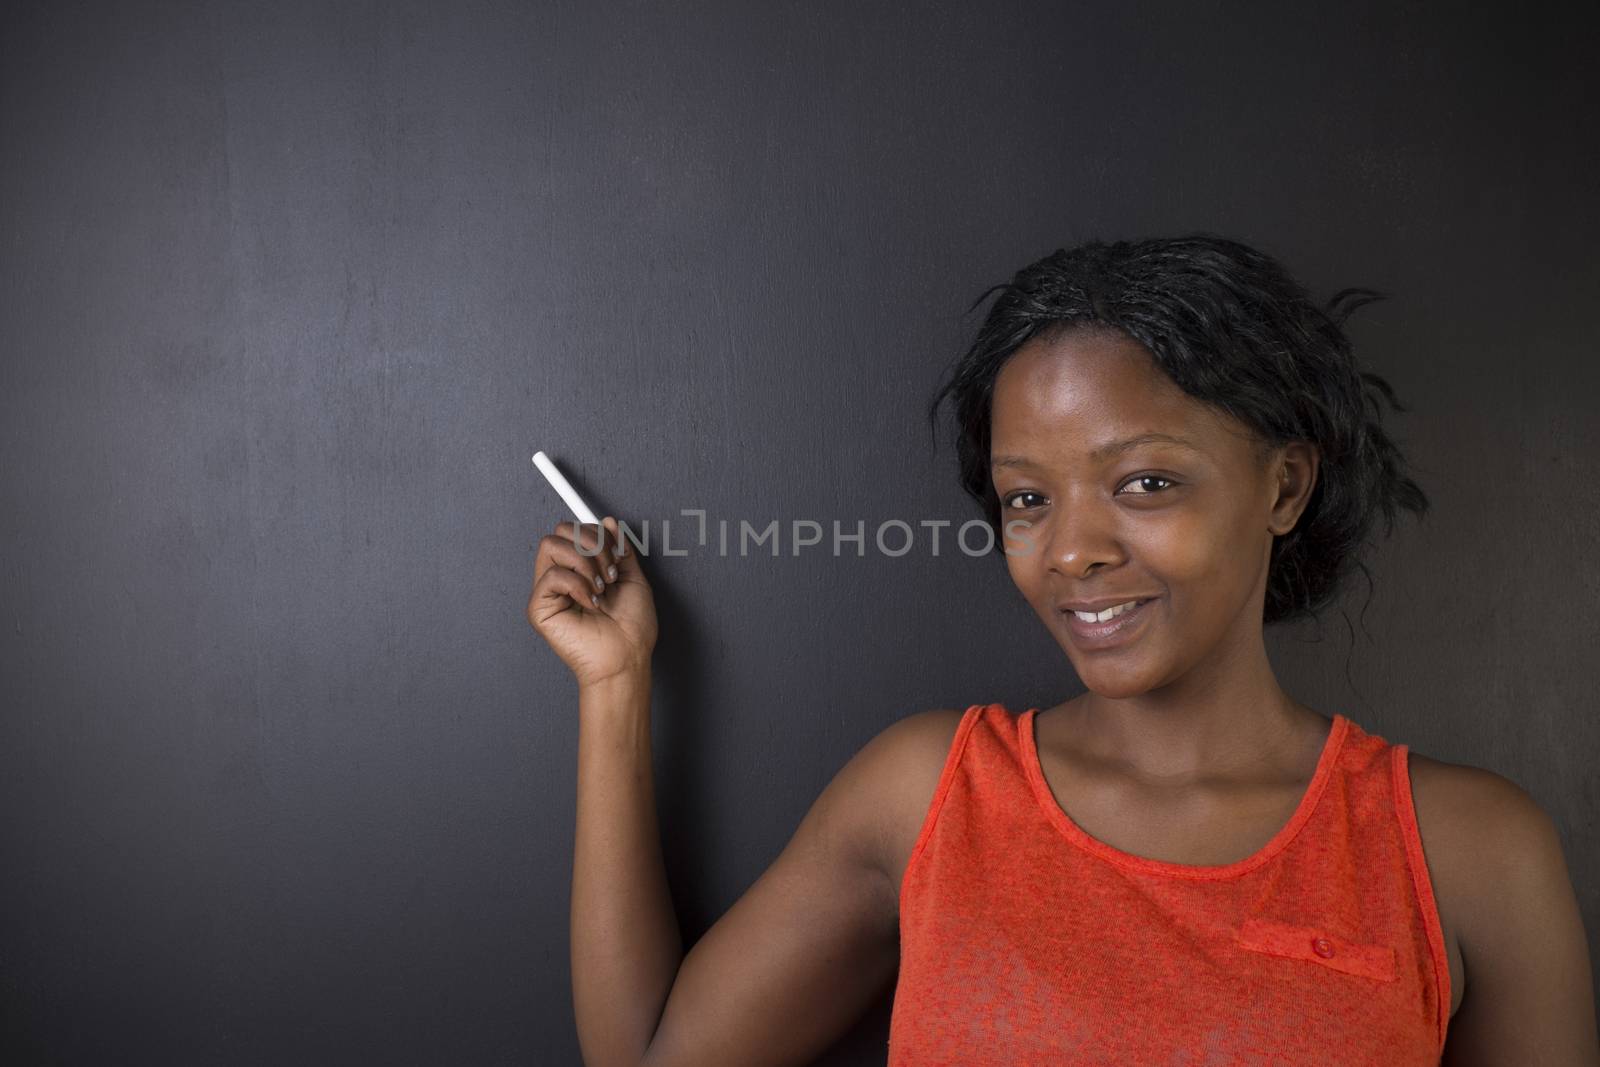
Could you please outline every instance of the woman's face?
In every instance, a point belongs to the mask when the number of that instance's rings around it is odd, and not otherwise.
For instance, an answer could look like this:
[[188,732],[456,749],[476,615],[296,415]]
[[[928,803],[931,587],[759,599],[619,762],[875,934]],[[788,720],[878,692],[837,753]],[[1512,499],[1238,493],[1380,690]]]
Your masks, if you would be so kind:
[[[1008,567],[1015,583],[1068,656],[1087,689],[1115,699],[1165,686],[1214,656],[1246,655],[1260,645],[1266,574],[1272,538],[1291,529],[1307,502],[1316,472],[1316,449],[1301,442],[1277,448],[1264,463],[1242,424],[1185,394],[1160,371],[1145,347],[1115,330],[1075,329],[1049,341],[1037,338],[1015,352],[997,377],[992,404],[991,475],[1000,500]],[[1083,624],[1065,606],[1085,602],[1098,609],[1129,600],[1148,600],[1131,613],[1107,623]],[[1156,432],[1188,443],[1154,440],[1115,449],[1117,444]]]

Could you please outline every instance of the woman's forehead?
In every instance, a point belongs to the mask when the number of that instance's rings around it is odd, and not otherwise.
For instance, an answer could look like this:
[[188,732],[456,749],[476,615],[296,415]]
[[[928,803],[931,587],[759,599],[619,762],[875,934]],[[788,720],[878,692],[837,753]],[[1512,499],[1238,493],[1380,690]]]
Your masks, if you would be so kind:
[[1109,433],[1137,433],[1154,429],[1182,435],[1188,430],[1199,434],[1206,419],[1205,406],[1186,394],[1161,371],[1144,347],[1122,336],[1068,337],[1052,344],[1030,344],[1023,347],[1004,365],[996,382],[991,410],[991,437],[1073,434],[1097,439]]
[[1154,394],[1184,394],[1168,379],[1144,346],[1117,331],[1074,331],[1049,340],[1033,339],[1017,350],[1000,370],[995,386],[995,406],[1071,409],[1117,402],[1137,402]]
[[991,465],[1005,465],[1024,458],[1038,463],[1061,457],[1094,464],[1110,462],[1140,446],[1165,447],[1222,461],[1235,453],[1242,463],[1253,439],[1247,429],[1228,414],[1187,394],[1163,372],[1145,347],[1118,333],[1068,335],[1052,343],[1024,345],[1001,370],[991,406]]

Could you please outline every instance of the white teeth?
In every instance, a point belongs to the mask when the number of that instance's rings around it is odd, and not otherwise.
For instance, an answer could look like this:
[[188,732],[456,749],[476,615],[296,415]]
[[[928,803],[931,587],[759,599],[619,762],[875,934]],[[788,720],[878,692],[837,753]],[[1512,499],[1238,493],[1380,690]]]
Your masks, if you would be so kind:
[[1104,622],[1135,606],[1140,601],[1130,601],[1104,610],[1098,613],[1079,611],[1073,612],[1079,619],[1087,623]]

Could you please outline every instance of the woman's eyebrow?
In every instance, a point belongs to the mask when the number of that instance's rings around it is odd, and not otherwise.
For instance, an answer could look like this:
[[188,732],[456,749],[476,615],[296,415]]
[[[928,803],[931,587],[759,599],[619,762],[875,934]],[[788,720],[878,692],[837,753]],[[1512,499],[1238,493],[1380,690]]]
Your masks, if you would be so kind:
[[[1136,435],[1132,437],[1098,446],[1090,452],[1090,458],[1097,462],[1112,458],[1142,445],[1155,443],[1166,444],[1200,454],[1201,449],[1189,440],[1166,433],[1152,431]],[[1005,454],[991,456],[991,468],[1034,466],[1034,461],[1025,456]]]

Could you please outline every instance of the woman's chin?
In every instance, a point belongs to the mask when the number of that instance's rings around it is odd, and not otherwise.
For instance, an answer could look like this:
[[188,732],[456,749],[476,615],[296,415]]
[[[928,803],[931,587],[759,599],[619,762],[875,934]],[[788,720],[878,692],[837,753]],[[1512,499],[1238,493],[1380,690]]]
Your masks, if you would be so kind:
[[1136,697],[1150,691],[1152,686],[1138,678],[1101,679],[1097,678],[1085,678],[1080,674],[1080,680],[1088,690],[1107,700],[1121,700]]
[[1126,699],[1148,692],[1160,683],[1156,673],[1147,664],[1129,663],[1121,667],[1110,663],[1086,663],[1074,662],[1074,668],[1081,684],[1087,689],[1106,699]]

